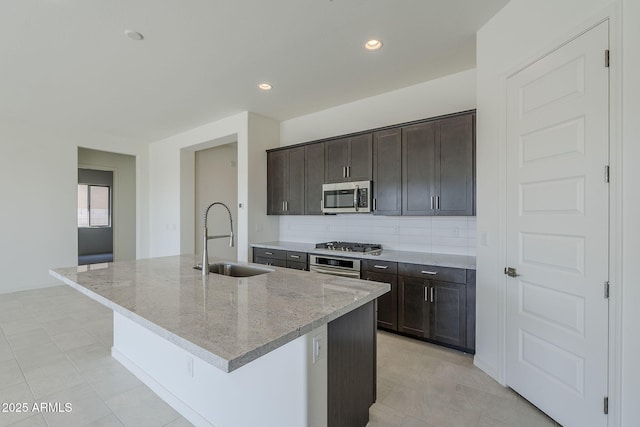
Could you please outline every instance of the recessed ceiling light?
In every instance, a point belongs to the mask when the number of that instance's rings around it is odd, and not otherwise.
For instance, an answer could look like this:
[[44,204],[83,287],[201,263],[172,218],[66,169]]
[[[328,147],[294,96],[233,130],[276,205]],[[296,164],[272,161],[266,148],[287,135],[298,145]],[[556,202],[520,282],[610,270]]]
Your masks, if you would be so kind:
[[261,83],[258,85],[259,89],[266,91],[270,90],[274,87],[269,83],[263,82],[265,83]]
[[144,39],[144,36],[140,33],[133,30],[125,30],[124,33],[127,37],[131,39],[136,41],[140,41]]
[[368,40],[365,44],[365,48],[368,50],[377,50],[381,48],[383,44],[382,43],[380,40],[372,39],[370,40]]

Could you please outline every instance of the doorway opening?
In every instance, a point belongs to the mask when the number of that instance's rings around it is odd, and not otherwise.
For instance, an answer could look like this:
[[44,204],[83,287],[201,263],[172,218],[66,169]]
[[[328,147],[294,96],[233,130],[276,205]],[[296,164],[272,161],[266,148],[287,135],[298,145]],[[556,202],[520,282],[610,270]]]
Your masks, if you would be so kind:
[[82,265],[125,260],[132,260],[136,258],[136,160],[133,156],[78,147],[78,203],[77,207],[78,231],[78,265]]
[[113,172],[109,171],[78,168],[78,175],[78,265],[83,265],[108,262],[113,262],[112,194],[113,182]]

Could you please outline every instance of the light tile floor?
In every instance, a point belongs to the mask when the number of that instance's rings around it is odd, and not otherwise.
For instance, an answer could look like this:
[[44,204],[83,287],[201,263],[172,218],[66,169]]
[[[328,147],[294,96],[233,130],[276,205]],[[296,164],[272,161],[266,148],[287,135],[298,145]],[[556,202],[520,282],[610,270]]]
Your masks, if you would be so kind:
[[[69,287],[57,287],[0,295],[0,404],[26,403],[28,410],[21,413],[10,407],[0,407],[0,426],[79,426],[181,427],[191,425],[109,355],[112,342],[112,312]],[[468,355],[380,331],[378,345],[378,402],[372,407],[369,427],[385,426],[460,427],[520,426],[524,427],[555,426],[554,422],[512,391],[503,388],[472,365],[472,358]],[[64,403],[72,403],[72,412],[33,412],[33,405],[43,403],[57,404],[64,409]]]
[[378,386],[377,401],[371,409],[369,427],[548,427],[559,426],[554,421],[510,389],[503,387],[473,365],[473,356],[461,352],[380,331],[378,335]]

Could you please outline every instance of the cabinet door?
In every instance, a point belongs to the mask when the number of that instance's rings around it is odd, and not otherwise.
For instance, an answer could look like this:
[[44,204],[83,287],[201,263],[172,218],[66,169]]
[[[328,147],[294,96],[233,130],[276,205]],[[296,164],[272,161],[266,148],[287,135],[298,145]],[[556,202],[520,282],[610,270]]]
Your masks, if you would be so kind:
[[436,161],[435,152],[435,126],[433,122],[416,125],[402,128],[402,215],[434,215],[435,209],[435,184],[436,176],[435,165]]
[[440,120],[437,123],[437,138],[436,187],[435,192],[438,197],[438,208],[435,215],[454,216],[474,215],[474,175],[474,115],[469,114]]
[[322,186],[325,181],[325,143],[316,143],[305,146],[305,214],[310,215],[322,215],[321,207],[322,199]]
[[402,276],[398,276],[398,280],[399,284],[398,293],[399,302],[398,307],[398,331],[420,337],[428,337],[429,333],[428,314],[428,307],[425,298],[427,294],[427,280]]
[[285,214],[304,214],[305,194],[305,151],[304,147],[295,148],[286,150],[288,157],[288,183],[286,203],[285,205],[286,209]]
[[349,150],[348,177],[348,181],[368,181],[372,179],[372,134],[366,134],[350,138],[349,139]]
[[348,138],[343,138],[325,142],[325,182],[329,183],[344,182],[349,181],[349,179],[346,175],[346,167],[348,166],[349,150],[349,142]]
[[373,139],[373,182],[374,214],[383,215],[400,215],[402,211],[402,170],[401,166],[402,160],[402,148],[401,131],[399,128],[375,133]]
[[393,330],[397,330],[398,313],[397,302],[397,295],[398,291],[397,284],[397,276],[393,275],[367,271],[364,271],[362,275],[362,279],[386,283],[389,283],[391,287],[391,291],[377,298],[377,321],[378,327]]
[[454,283],[437,281],[429,281],[429,291],[430,331],[427,337],[435,341],[466,348],[466,285]]
[[286,198],[288,183],[288,158],[286,149],[267,153],[267,186],[268,190],[267,199],[267,214],[274,215],[280,215],[284,213],[284,202]]

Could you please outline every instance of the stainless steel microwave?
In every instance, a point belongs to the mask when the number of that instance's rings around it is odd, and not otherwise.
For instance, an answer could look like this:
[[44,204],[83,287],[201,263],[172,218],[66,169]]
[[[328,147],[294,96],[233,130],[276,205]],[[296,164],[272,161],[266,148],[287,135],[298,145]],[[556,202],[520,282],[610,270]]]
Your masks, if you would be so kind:
[[367,213],[371,212],[371,181],[358,181],[356,182],[350,182],[327,184],[323,184],[322,191],[323,195],[322,204],[322,213]]

